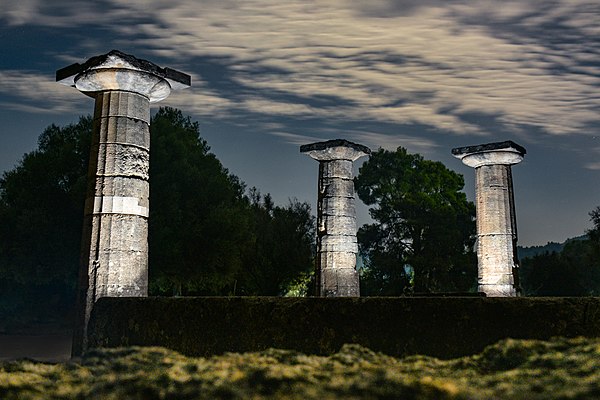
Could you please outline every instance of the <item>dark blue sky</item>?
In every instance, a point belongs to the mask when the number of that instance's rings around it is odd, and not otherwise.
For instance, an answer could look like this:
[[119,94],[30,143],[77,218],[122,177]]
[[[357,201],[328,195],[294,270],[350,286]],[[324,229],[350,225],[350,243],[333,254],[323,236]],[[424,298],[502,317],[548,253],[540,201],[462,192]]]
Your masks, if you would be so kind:
[[[316,202],[317,163],[299,152],[299,144],[342,137],[376,149],[402,146],[444,164],[465,176],[467,196],[473,200],[474,171],[450,156],[450,148],[510,139],[528,148],[526,160],[513,168],[520,239],[523,245],[542,244],[582,234],[589,224],[587,213],[600,203],[600,4],[597,0],[525,1],[461,1],[321,0],[317,1],[231,0],[123,0],[81,1],[3,0],[0,21],[0,172],[12,168],[24,154],[36,148],[38,135],[51,123],[66,124],[92,112],[93,101],[74,89],[54,83],[55,70],[115,49],[191,74],[194,86],[157,104],[177,107],[200,122],[203,135],[224,165],[250,185],[271,193],[279,204],[291,197]],[[361,224],[369,220],[364,206],[358,211]]]

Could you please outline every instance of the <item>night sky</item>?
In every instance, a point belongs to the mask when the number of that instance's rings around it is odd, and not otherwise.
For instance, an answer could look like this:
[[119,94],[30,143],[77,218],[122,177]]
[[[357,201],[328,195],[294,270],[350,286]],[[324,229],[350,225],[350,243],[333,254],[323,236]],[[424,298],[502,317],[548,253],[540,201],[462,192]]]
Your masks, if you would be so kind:
[[[341,137],[377,149],[401,146],[442,163],[465,176],[467,197],[474,199],[474,171],[450,155],[451,148],[512,139],[527,149],[525,161],[513,168],[520,245],[535,245],[580,235],[590,226],[588,212],[600,204],[600,2],[580,0],[545,1],[349,0],[296,1],[274,0],[109,0],[95,1],[39,0],[3,0],[0,12],[0,171],[11,169],[25,153],[36,149],[38,135],[51,123],[64,125],[93,112],[93,100],[71,88],[55,83],[55,70],[116,49],[192,75],[192,88],[172,93],[165,101],[153,104],[177,107],[200,122],[201,133],[223,164],[249,185],[271,193],[278,204],[286,204],[288,197],[316,203],[317,163],[299,152],[299,145]],[[369,222],[365,206],[359,208],[359,223]]]

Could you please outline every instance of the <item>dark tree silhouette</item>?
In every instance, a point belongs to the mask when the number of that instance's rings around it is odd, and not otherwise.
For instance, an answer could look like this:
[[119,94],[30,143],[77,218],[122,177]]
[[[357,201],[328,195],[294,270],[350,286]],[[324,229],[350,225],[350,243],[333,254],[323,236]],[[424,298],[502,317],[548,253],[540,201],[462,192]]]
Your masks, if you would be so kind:
[[465,291],[476,287],[476,263],[472,249],[475,226],[474,222],[475,208],[462,191],[464,184],[462,176],[446,168],[442,163],[426,160],[421,155],[408,153],[404,148],[400,147],[394,152],[379,149],[363,164],[355,181],[356,190],[361,200],[371,207],[368,212],[377,223],[365,225],[359,229],[358,238],[360,251],[365,260],[365,268],[362,273],[363,293],[375,295],[399,295],[407,290],[419,292],[452,291]]
[[[151,294],[178,294],[213,295],[242,294],[273,295],[285,292],[285,288],[311,268],[314,223],[308,204],[293,201],[286,207],[279,207],[266,200],[260,204],[245,195],[245,184],[225,169],[199,134],[199,125],[174,108],[161,108],[152,119],[151,133],[149,250],[150,284]],[[51,125],[40,136],[38,149],[26,155],[14,169],[4,173],[0,181],[0,328],[21,315],[23,320],[48,319],[52,316],[63,316],[73,308],[79,263],[87,168],[91,138],[92,122],[91,117],[82,117],[78,123],[62,127]]]
[[260,193],[254,187],[250,192],[251,223],[249,241],[244,249],[242,267],[236,283],[236,294],[253,295],[283,295],[295,281],[309,274],[313,268],[315,231],[315,220],[311,213],[309,204],[293,200],[285,207],[275,206],[269,194],[261,198]]
[[49,126],[40,136],[37,150],[25,155],[19,164],[12,170],[5,172],[0,180],[0,294],[0,323],[24,315],[31,319],[42,319],[67,310],[74,304],[83,216],[83,209],[85,194],[85,173],[88,163],[91,129],[91,118],[85,116],[77,123],[62,128],[55,125]]
[[525,296],[595,296],[600,295],[600,264],[594,254],[593,244],[589,239],[568,241],[561,252],[548,252],[521,260],[521,285]]
[[221,294],[230,284],[241,263],[241,249],[248,233],[248,217],[243,196],[244,187],[237,177],[229,173],[212,153],[206,141],[200,137],[198,123],[183,115],[179,110],[162,107],[152,119],[151,130],[149,248],[150,278],[153,292],[165,294]]

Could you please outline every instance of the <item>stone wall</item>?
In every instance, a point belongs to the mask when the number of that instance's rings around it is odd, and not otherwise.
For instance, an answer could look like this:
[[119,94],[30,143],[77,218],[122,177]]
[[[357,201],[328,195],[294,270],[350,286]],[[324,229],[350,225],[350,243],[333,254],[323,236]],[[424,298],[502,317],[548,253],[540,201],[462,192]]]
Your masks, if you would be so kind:
[[207,356],[227,352],[257,351],[272,347],[295,350],[311,354],[330,354],[336,352],[346,343],[354,343],[394,356],[424,354],[444,358],[451,358],[475,353],[503,338],[546,339],[556,336],[573,337],[579,336],[600,337],[600,298],[335,298],[207,297],[199,298],[100,298],[93,309],[89,330],[89,347],[114,347],[128,345],[160,345],[191,355]]

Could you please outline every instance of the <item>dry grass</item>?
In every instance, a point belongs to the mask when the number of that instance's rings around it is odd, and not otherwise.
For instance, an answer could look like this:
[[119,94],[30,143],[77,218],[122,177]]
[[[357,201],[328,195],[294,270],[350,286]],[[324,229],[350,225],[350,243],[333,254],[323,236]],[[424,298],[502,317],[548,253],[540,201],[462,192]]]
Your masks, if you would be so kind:
[[359,345],[346,345],[339,352],[328,357],[308,356],[297,352],[273,349],[255,353],[233,353],[207,358],[193,358],[159,347],[134,347],[114,349],[100,349],[89,352],[78,362],[50,364],[25,360],[0,363],[0,399],[18,399],[230,399],[460,399],[600,399],[600,339],[568,339],[558,338],[548,341],[524,340],[505,340],[488,347],[481,354],[452,360],[441,360],[420,355],[399,359],[373,352]]

